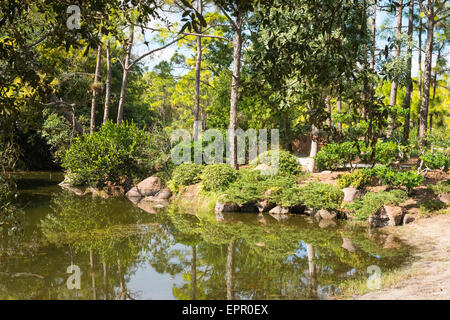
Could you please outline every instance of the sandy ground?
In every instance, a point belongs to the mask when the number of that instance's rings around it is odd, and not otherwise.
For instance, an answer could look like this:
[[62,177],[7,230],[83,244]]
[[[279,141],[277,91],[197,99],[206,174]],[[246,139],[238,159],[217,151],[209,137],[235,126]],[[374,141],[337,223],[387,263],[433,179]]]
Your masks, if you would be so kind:
[[417,220],[411,224],[400,227],[392,227],[387,231],[394,234],[410,245],[416,248],[412,263],[401,270],[406,275],[404,280],[400,278],[399,282],[393,287],[371,292],[355,298],[361,300],[395,300],[399,299],[408,300],[424,299],[428,300],[441,299],[450,300],[450,215],[446,214]]

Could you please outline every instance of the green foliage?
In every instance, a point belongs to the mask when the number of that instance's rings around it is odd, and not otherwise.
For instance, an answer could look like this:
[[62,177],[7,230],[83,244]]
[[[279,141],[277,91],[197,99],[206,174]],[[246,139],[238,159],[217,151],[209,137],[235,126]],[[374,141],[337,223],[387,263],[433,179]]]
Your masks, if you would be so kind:
[[222,191],[226,189],[230,184],[236,180],[237,176],[237,171],[227,164],[212,164],[205,167],[201,175],[202,185],[202,189],[205,191]]
[[358,155],[358,151],[354,143],[350,142],[344,142],[340,144],[331,143],[325,146],[317,153],[316,160],[316,164],[319,170],[329,169],[330,170],[335,170],[348,164],[355,160],[356,156]]
[[408,194],[410,194],[414,188],[420,186],[423,180],[423,178],[421,175],[414,171],[401,171],[396,173],[396,175],[394,183],[395,186],[402,186],[406,187]]
[[360,158],[365,162],[370,163],[376,163],[385,165],[389,165],[392,161],[401,159],[405,157],[407,151],[405,146],[400,145],[393,141],[388,141],[384,142],[380,140],[378,140],[375,146],[375,154],[372,162],[370,159],[373,149],[371,146],[366,147],[362,141],[359,142],[359,145],[361,152]]
[[151,135],[147,132],[137,128],[134,124],[124,123],[120,127],[112,123],[108,122],[91,135],[85,134],[81,137],[75,139],[72,145],[65,155],[62,165],[66,172],[71,184],[76,185],[104,186],[109,182],[115,184],[125,184],[131,179],[137,178],[141,179],[150,176],[159,170],[163,172],[167,165],[165,150],[164,137],[155,133]]
[[341,188],[345,188],[351,186],[358,189],[362,189],[374,182],[373,170],[366,168],[355,170],[353,172],[342,175],[338,180],[338,186]]
[[390,191],[370,192],[365,194],[362,198],[356,199],[353,203],[344,205],[346,208],[354,212],[354,214],[357,220],[366,220],[372,214],[376,213],[382,206],[390,204],[397,205],[403,202],[408,198],[405,192],[401,190],[392,190]]
[[227,188],[221,200],[231,203],[236,203],[240,205],[247,203],[253,203],[261,199],[265,190],[265,181],[267,180],[267,176],[263,176],[258,170],[242,169],[238,171],[237,179]]
[[420,158],[423,162],[426,168],[433,170],[434,169],[439,169],[445,171],[447,171],[450,165],[450,155],[443,152],[435,149],[436,150],[425,152]]
[[450,193],[450,179],[447,180],[442,182],[440,182],[436,184],[432,184],[428,185],[428,188],[432,190],[436,195],[447,194],[445,193]]
[[425,215],[427,216],[445,213],[449,211],[445,210],[448,206],[443,202],[439,200],[426,200],[421,203],[419,208],[419,212],[421,215]]
[[301,170],[301,166],[296,157],[287,151],[283,150],[271,151],[271,150],[263,153],[258,156],[257,159],[252,161],[253,164],[258,163],[265,163],[271,166],[274,158],[275,160],[278,159],[278,173],[283,174],[295,175],[299,175],[302,171]]
[[300,188],[299,193],[299,197],[304,205],[309,208],[331,210],[335,210],[339,208],[341,204],[344,194],[339,188],[334,185],[316,182],[310,182],[305,186]]
[[201,165],[190,163],[185,163],[187,164],[182,164],[176,167],[173,172],[171,180],[168,183],[169,188],[174,192],[178,191],[179,187],[191,185],[200,182],[201,178],[200,176],[202,172],[204,167]]

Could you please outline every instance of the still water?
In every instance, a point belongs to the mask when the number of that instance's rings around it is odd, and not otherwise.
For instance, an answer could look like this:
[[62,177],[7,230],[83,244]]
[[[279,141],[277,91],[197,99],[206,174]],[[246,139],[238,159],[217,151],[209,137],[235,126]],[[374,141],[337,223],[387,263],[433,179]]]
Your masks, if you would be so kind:
[[[408,258],[408,249],[395,238],[356,227],[350,223],[318,222],[304,216],[290,216],[282,221],[266,214],[262,220],[254,214],[227,214],[221,222],[212,214],[199,217],[172,206],[149,213],[136,206],[125,198],[94,199],[90,196],[78,196],[63,190],[57,185],[63,178],[61,173],[35,172],[20,175],[19,227],[3,226],[0,235],[0,299],[322,299],[336,292],[341,281],[367,277],[367,266],[376,265],[383,270],[396,268]],[[81,270],[80,289],[69,289],[67,283],[76,284],[67,269],[73,264]]]

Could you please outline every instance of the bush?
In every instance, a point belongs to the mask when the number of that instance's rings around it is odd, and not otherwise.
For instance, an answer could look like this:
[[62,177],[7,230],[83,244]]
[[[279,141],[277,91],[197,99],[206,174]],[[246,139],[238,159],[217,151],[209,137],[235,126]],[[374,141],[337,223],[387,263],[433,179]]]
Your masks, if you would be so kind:
[[276,151],[267,151],[259,155],[256,160],[251,161],[252,164],[261,163],[267,163],[270,167],[272,164],[272,156],[277,157],[277,151],[278,153],[278,171],[277,173],[281,174],[298,175],[302,173],[302,168],[298,160],[295,156],[284,150],[280,150]]
[[174,192],[177,192],[180,186],[185,186],[192,185],[201,181],[201,174],[204,167],[201,165],[190,163],[185,163],[187,164],[182,164],[176,167],[172,174],[172,178],[168,183],[169,188]]
[[375,153],[373,161],[370,161],[370,157],[372,153],[373,148],[371,146],[367,147],[365,145],[361,140],[359,144],[361,152],[360,156],[361,160],[367,163],[376,163],[385,165],[389,165],[393,161],[397,159],[399,160],[405,157],[408,148],[406,146],[402,146],[393,141],[388,141],[384,142],[380,140],[378,140],[375,147]]
[[421,203],[419,208],[419,212],[421,215],[425,215],[427,216],[446,213],[449,211],[445,209],[447,209],[448,205],[443,202],[439,200],[426,200]]
[[240,205],[247,203],[253,203],[261,199],[265,190],[266,181],[268,176],[262,176],[258,170],[240,169],[238,173],[236,180],[232,183],[229,186],[225,192],[223,199],[225,202],[236,203]]
[[348,164],[354,161],[359,152],[353,142],[344,142],[340,144],[328,144],[319,151],[316,156],[316,164],[319,170],[329,169],[330,170],[335,170]]
[[432,151],[428,151],[423,154],[420,158],[423,162],[426,168],[433,170],[436,169],[447,171],[450,165],[450,156],[448,155],[443,152],[436,150]]
[[230,184],[236,180],[237,176],[237,171],[227,164],[212,164],[205,167],[201,175],[202,185],[202,189],[206,191],[222,191],[226,189]]
[[362,198],[356,199],[353,203],[345,205],[348,210],[354,211],[354,214],[357,220],[366,220],[372,214],[376,213],[382,206],[390,204],[397,205],[403,202],[408,198],[405,192],[401,190],[393,190],[391,191],[383,191],[375,193],[371,192],[365,194]]
[[287,207],[290,206],[296,205],[302,202],[300,195],[301,193],[301,189],[297,183],[296,179],[291,176],[274,175],[267,178],[265,182],[265,190],[269,191],[268,193],[263,195],[263,199],[266,199],[275,204]]
[[123,123],[120,127],[112,123],[108,122],[91,135],[87,134],[77,138],[65,154],[62,165],[72,185],[85,185],[101,187],[109,182],[118,185],[128,184],[131,179],[148,177],[156,172],[167,168],[167,160],[165,154],[164,136],[149,133],[138,128],[133,124]]
[[373,183],[374,177],[373,171],[371,169],[365,168],[364,169],[358,170],[353,171],[353,172],[342,175],[338,180],[338,186],[341,188],[345,188],[351,186],[358,189],[362,189],[369,185]]
[[339,208],[341,204],[344,194],[338,187],[328,184],[316,182],[310,182],[306,186],[299,188],[299,198],[304,205],[309,208],[330,210],[334,210]]
[[450,179],[449,179],[444,182],[440,182],[436,184],[432,185],[428,185],[428,188],[432,190],[436,195],[447,194],[445,193],[450,193]]
[[413,188],[420,186],[423,180],[423,178],[421,175],[414,171],[409,171],[401,172],[401,171],[396,173],[395,182],[394,180],[394,185],[399,186],[405,186],[409,195],[412,192]]

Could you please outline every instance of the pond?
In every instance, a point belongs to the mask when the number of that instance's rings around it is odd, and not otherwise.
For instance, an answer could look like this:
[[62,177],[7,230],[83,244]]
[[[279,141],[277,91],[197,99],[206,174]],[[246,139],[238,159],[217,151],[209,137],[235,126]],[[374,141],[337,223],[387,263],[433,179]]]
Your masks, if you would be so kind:
[[[61,173],[34,172],[21,174],[19,185],[20,190],[18,219],[23,222],[17,227],[0,227],[0,299],[323,299],[337,292],[339,285],[342,281],[367,278],[367,267],[377,265],[382,271],[398,267],[408,259],[409,249],[395,238],[359,227],[347,222],[318,222],[306,216],[290,216],[281,220],[267,214],[262,218],[255,214],[228,214],[219,222],[213,214],[193,215],[174,205],[156,210],[153,214],[143,211],[125,198],[94,199],[90,196],[78,196],[61,189],[58,184],[63,178]],[[79,288],[73,288],[75,271],[67,269],[73,265],[80,269]]]

